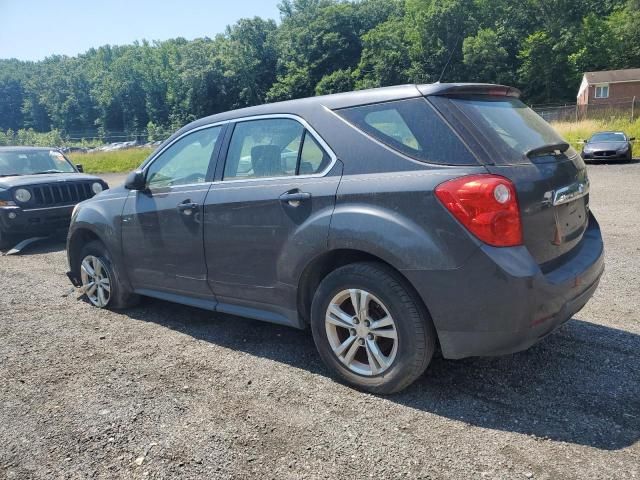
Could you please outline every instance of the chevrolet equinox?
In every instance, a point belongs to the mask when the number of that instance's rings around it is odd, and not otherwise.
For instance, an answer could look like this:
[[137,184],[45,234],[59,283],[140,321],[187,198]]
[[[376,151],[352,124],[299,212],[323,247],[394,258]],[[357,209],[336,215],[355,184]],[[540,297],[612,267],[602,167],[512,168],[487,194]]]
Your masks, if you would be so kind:
[[589,182],[582,157],[545,122],[519,100],[519,91],[510,87],[480,84],[435,84],[398,86],[282,102],[217,114],[191,123],[166,140],[124,183],[79,204],[73,211],[67,246],[71,280],[95,307],[119,309],[132,305],[141,295],[299,328],[309,327],[322,360],[340,380],[373,393],[390,393],[403,389],[424,373],[438,345],[444,358],[505,354],[526,349],[572,317],[592,297],[603,271],[603,244],[598,223],[589,209]]

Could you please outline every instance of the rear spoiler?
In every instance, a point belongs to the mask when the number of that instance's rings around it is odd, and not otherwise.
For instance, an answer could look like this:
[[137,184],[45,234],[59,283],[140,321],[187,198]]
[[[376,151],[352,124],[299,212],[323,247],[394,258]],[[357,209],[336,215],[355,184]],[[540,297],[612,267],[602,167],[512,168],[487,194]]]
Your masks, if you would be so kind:
[[457,95],[479,95],[502,96],[520,98],[521,92],[516,88],[502,85],[475,83],[436,83],[432,84],[424,84],[416,86],[423,96],[436,95],[440,96]]

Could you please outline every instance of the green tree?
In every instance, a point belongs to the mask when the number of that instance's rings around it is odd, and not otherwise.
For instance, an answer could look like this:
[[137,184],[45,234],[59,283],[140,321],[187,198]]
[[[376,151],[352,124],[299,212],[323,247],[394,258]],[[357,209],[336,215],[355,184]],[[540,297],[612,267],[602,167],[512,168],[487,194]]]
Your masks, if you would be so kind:
[[465,38],[463,45],[463,60],[464,64],[468,69],[468,76],[475,81],[491,83],[511,84],[514,80],[513,72],[509,68],[509,55],[507,50],[502,44],[498,35],[493,29],[480,29],[476,35]]
[[404,22],[403,18],[393,18],[375,27],[362,36],[363,48],[361,56],[355,75],[358,79],[356,84],[358,88],[368,88],[405,83],[409,80],[408,70],[411,64],[409,49],[410,45],[405,35]]
[[330,74],[324,76],[318,83],[315,88],[315,95],[321,95],[345,92],[353,90],[355,85],[353,74],[351,70],[338,70]]

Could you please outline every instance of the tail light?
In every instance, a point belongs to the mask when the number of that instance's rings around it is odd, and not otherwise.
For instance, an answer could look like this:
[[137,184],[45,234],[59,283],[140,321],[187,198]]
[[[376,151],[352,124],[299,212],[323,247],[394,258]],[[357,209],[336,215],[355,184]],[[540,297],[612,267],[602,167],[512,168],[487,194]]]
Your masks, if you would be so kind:
[[522,229],[519,209],[514,184],[506,178],[494,175],[482,174],[461,177],[444,182],[436,187],[435,194],[442,204],[472,233],[483,242],[493,246],[504,247],[522,245]]

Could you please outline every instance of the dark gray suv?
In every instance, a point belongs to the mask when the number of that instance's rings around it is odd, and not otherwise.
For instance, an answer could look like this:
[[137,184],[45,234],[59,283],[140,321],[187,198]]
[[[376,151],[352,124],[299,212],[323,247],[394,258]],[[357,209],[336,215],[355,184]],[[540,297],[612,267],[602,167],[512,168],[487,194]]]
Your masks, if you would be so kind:
[[599,226],[589,210],[589,184],[583,159],[552,128],[518,99],[520,92],[510,87],[479,84],[436,84],[400,86],[304,99],[222,113],[193,122],[174,134],[120,187],[103,192],[75,208],[68,238],[69,276],[95,306],[119,309],[130,305],[140,295],[311,330],[321,358],[340,379],[370,392],[389,393],[406,387],[425,371],[438,344],[445,358],[503,354],[528,348],[578,312],[594,293],[603,270],[603,246]]

